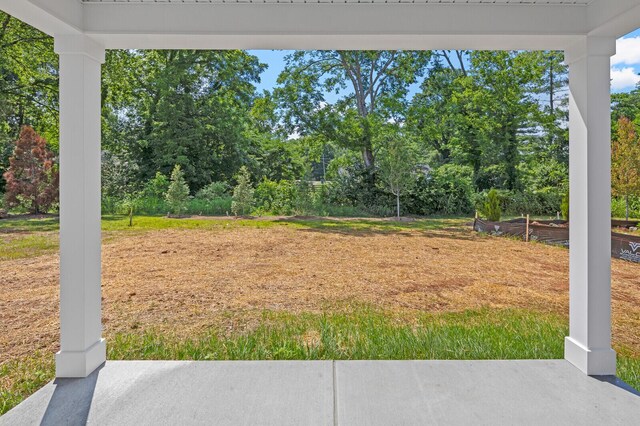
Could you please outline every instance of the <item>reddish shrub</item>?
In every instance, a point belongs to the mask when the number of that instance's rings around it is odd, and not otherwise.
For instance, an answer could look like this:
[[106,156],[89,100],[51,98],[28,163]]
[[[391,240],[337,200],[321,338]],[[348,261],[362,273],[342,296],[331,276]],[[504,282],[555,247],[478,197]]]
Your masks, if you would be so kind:
[[9,160],[10,164],[4,175],[6,182],[6,188],[5,199],[7,207],[13,207],[22,206],[34,214],[48,211],[58,200],[59,194],[59,177],[57,167],[54,161],[54,154],[48,149],[45,139],[40,136],[30,126],[24,126],[21,131],[19,139],[15,143],[13,153]]

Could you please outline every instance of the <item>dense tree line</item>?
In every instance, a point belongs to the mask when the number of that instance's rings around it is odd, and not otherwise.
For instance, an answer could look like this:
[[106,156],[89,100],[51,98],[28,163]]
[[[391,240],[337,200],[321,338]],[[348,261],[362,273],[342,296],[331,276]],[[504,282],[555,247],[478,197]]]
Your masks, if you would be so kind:
[[[103,70],[102,101],[103,196],[106,210],[138,209],[159,213],[173,205],[166,197],[176,165],[191,197],[185,212],[230,213],[234,186],[252,181],[254,210],[278,213],[391,214],[401,203],[405,214],[469,213],[485,203],[486,194],[494,188],[504,208],[511,213],[555,214],[567,189],[568,167],[568,78],[562,52],[420,51],[295,51],[286,58],[286,66],[273,90],[258,93],[256,87],[266,66],[246,51],[199,51],[109,50]],[[22,126],[29,125],[45,138],[55,158],[58,143],[57,62],[50,38],[6,15],[0,13],[0,175],[5,175]],[[640,90],[613,97],[614,141],[619,117],[626,116],[634,127],[640,124]],[[7,183],[0,178],[0,193]]]

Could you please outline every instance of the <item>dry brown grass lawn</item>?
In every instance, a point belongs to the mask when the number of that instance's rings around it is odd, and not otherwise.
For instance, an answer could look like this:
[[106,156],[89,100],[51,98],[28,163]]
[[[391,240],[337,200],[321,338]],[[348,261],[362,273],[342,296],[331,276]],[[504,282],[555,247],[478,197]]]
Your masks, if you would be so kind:
[[[478,235],[466,229],[382,231],[355,231],[274,226],[266,228],[240,227],[229,229],[168,229],[110,238],[103,246],[103,295],[105,336],[124,331],[158,329],[185,336],[212,327],[229,332],[254,325],[264,310],[281,310],[291,312],[317,312],[363,304],[409,313],[417,311],[454,311],[480,307],[517,307],[566,315],[568,311],[568,251],[560,248]],[[58,338],[58,256],[49,254],[33,258],[0,261],[0,363],[39,350],[56,351]],[[614,340],[640,356],[640,265],[613,260],[613,292]]]

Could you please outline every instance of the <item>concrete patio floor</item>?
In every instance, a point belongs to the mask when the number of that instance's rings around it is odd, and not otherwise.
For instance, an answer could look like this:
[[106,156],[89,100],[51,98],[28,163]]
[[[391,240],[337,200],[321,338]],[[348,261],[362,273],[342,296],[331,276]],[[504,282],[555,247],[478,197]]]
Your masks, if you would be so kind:
[[179,425],[199,424],[222,425],[350,425],[503,424],[588,425],[638,424],[640,417],[640,394],[612,377],[595,378],[586,376],[564,360],[540,361],[217,361],[209,362],[175,361],[110,361],[86,379],[58,379],[48,384],[18,406],[0,418],[0,425],[77,425],[87,423],[101,425]]

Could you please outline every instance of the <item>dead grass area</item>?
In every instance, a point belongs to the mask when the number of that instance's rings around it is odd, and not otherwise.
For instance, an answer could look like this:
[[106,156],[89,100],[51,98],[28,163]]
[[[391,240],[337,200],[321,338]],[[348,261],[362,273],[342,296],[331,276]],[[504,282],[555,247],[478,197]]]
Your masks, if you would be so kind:
[[[467,229],[427,230],[353,230],[278,225],[264,228],[240,227],[229,229],[169,229],[111,237],[105,241],[103,249],[103,294],[105,335],[151,329],[170,332],[178,336],[188,336],[212,328],[228,333],[256,326],[264,310],[295,312],[321,312],[365,304],[409,315],[416,312],[456,311],[482,307],[514,307],[568,315],[568,251],[560,248],[478,235]],[[56,351],[58,338],[58,255],[47,254],[39,257],[0,261],[0,321],[3,331],[0,335],[0,363],[40,350]],[[613,328],[615,343],[640,356],[640,266],[613,259]]]

